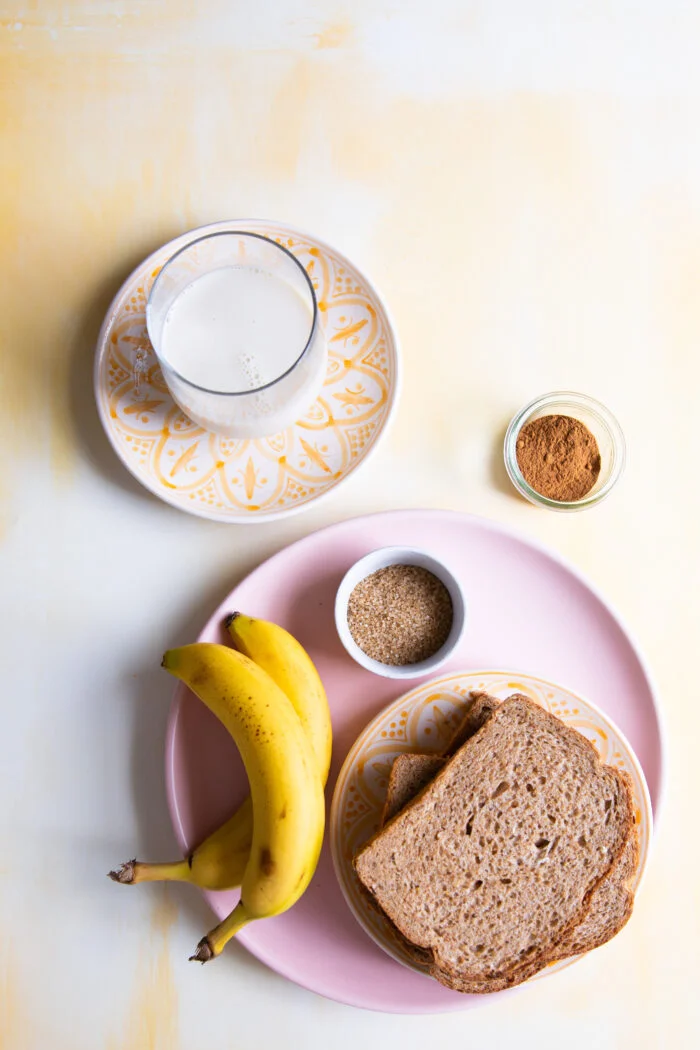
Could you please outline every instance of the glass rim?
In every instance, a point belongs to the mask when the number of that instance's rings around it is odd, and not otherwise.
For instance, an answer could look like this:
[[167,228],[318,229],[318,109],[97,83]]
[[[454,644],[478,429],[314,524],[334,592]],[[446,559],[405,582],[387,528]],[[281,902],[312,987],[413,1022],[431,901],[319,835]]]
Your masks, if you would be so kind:
[[[296,256],[284,246],[264,235],[244,230],[222,230],[213,232],[194,238],[171,255],[161,267],[151,286],[146,305],[146,326],[149,340],[159,364],[164,364],[175,377],[191,389],[221,397],[242,397],[261,393],[272,388],[292,373],[308,352],[316,333],[319,313],[315,289],[307,271]],[[283,373],[263,385],[245,390],[218,390],[200,385],[185,377],[160,353],[151,337],[149,322],[153,296],[162,276],[170,265],[182,254],[196,245],[214,238],[244,236],[264,241],[290,258],[302,274],[310,292],[313,310],[311,325],[307,340],[299,355]]]
[[[504,459],[507,473],[515,488],[531,503],[555,510],[572,511],[585,509],[605,499],[621,476],[626,460],[626,445],[622,428],[613,413],[601,402],[591,396],[571,391],[552,391],[535,398],[518,411],[509,422],[504,441]],[[518,464],[515,446],[519,432],[534,413],[558,402],[570,403],[573,409],[578,405],[592,413],[609,432],[614,453],[613,465],[608,478],[598,490],[574,501],[558,501],[545,496],[532,487],[525,479]]]

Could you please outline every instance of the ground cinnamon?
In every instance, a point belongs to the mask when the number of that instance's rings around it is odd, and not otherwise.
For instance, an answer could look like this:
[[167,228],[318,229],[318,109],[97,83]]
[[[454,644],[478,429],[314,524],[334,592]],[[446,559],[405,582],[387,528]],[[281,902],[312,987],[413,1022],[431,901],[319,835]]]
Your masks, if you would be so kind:
[[596,438],[580,420],[564,415],[546,415],[526,424],[519,432],[516,444],[516,456],[518,465],[527,483],[540,494],[552,500],[563,502],[580,500],[591,491],[600,473],[601,461],[600,452]]

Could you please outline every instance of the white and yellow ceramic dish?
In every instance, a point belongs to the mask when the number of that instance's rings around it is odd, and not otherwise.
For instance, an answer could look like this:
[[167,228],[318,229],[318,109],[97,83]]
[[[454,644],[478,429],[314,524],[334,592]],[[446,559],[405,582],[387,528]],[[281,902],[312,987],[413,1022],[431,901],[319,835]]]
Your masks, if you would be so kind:
[[[359,847],[379,829],[389,775],[395,756],[407,752],[441,752],[461,718],[472,691],[483,691],[502,699],[516,692],[523,693],[591,740],[604,762],[627,770],[633,781],[640,838],[640,860],[634,886],[639,889],[651,842],[653,817],[648,789],[639,762],[621,732],[595,705],[563,687],[533,676],[490,671],[484,672],[454,672],[424,684],[392,703],[364,729],[350,750],[338,778],[333,799],[330,830],[333,861],[339,884],[352,913],[369,936],[396,961],[422,973],[421,967],[408,954],[391,924],[369,903],[354,872],[352,860]],[[567,959],[547,967],[535,980],[568,966],[576,959]]]
[[[161,247],[139,266],[121,288],[110,307],[99,336],[94,375],[97,408],[109,440],[122,462],[147,489],[176,508],[214,520],[237,523],[277,519],[300,511],[337,488],[374,450],[390,419],[399,389],[400,367],[397,340],[384,304],[368,279],[342,255],[319,240],[281,224],[256,219],[217,223],[186,234]],[[313,407],[299,422],[268,438],[236,440],[219,436],[197,426],[173,403],[147,336],[145,310],[150,287],[162,266],[176,251],[204,233],[243,230],[264,235],[282,244],[302,262],[314,286],[329,355],[325,383]]]

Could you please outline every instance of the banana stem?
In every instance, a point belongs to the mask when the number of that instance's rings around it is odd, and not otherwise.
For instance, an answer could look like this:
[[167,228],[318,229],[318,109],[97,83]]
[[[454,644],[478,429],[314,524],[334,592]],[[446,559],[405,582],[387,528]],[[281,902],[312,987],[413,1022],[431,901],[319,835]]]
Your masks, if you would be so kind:
[[134,859],[121,865],[118,870],[110,871],[107,876],[114,881],[123,884],[135,884],[143,882],[170,881],[192,882],[191,869],[187,859],[176,862],[151,864],[138,861]]
[[225,946],[253,917],[247,911],[242,901],[234,909],[232,913],[200,940],[194,954],[190,957],[190,961],[197,961],[204,963],[219,955]]

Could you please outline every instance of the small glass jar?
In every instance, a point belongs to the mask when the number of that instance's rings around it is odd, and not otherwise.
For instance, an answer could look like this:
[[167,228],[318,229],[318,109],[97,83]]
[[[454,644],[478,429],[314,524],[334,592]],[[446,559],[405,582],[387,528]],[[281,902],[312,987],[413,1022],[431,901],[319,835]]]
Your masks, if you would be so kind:
[[[512,483],[524,498],[536,505],[559,511],[570,511],[581,510],[596,505],[606,498],[624,470],[626,452],[624,436],[618,422],[609,410],[595,399],[579,393],[561,391],[546,394],[534,400],[522,408],[513,418],[506,433],[504,444],[504,457],[506,469]],[[551,415],[561,415],[575,418],[587,427],[597,441],[601,459],[601,469],[594,486],[583,498],[573,501],[561,501],[547,498],[526,482],[518,464],[516,452],[517,439],[523,426],[537,419]]]

